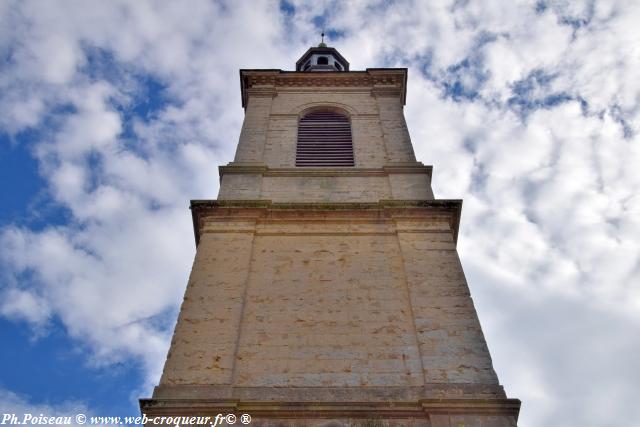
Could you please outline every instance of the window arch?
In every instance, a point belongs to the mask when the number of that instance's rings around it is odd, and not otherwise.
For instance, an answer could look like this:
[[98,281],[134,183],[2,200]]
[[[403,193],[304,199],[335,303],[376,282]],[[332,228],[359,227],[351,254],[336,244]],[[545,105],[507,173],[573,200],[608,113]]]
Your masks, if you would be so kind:
[[350,122],[348,116],[332,111],[316,111],[307,114],[300,118],[298,126],[298,138],[296,150],[296,167],[345,167],[354,166],[354,157]]

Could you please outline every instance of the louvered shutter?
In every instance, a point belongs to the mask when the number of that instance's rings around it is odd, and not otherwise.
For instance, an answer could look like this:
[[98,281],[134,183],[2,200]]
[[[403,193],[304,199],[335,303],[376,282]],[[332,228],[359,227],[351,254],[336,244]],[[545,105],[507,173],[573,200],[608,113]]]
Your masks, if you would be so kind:
[[298,138],[296,154],[296,166],[303,167],[343,167],[354,166],[354,158],[350,123],[349,118],[335,112],[323,111],[308,114],[300,119],[298,129]]

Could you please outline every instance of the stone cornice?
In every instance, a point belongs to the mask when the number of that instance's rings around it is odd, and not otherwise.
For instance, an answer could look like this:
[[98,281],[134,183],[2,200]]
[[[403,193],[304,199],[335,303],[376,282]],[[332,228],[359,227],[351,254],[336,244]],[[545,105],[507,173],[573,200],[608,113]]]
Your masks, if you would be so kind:
[[[140,410],[149,417],[187,415],[225,412],[239,415],[245,413],[257,418],[336,418],[351,417],[365,419],[395,418],[410,417],[435,419],[443,415],[467,415],[511,418],[514,423],[518,420],[521,403],[518,399],[510,399],[494,396],[479,398],[458,397],[454,398],[420,398],[425,395],[424,389],[415,396],[415,390],[400,390],[400,395],[392,386],[385,392],[365,388],[355,389],[347,387],[328,389],[295,388],[291,389],[283,389],[284,393],[280,398],[276,397],[281,393],[277,388],[256,387],[254,391],[245,389],[236,394],[235,387],[227,387],[231,393],[224,397],[215,391],[220,387],[200,387],[201,390],[211,389],[205,395],[201,395],[198,388],[186,389],[181,392],[179,387],[162,387],[156,388],[153,399],[140,399]],[[159,397],[155,395],[159,388],[161,392]],[[324,396],[325,392],[329,393],[329,399]],[[177,389],[178,394],[171,393]]]
[[[441,200],[381,200],[376,203],[274,203],[269,200],[192,200],[190,207],[192,215],[196,245],[198,245],[202,230],[207,220],[232,220],[236,221],[273,220],[319,220],[378,221],[382,219],[399,220],[418,220],[426,218],[432,218],[448,222],[452,234],[454,244],[457,240],[462,204],[462,200]],[[399,230],[396,232],[415,232],[421,230]]]
[[262,163],[253,163],[249,164],[235,163],[231,163],[225,166],[219,166],[219,175],[221,181],[224,174],[260,174],[264,176],[278,177],[283,176],[311,176],[316,177],[320,176],[324,177],[362,176],[386,176],[390,174],[426,174],[431,180],[432,172],[432,166],[416,162],[414,163],[389,163],[382,166],[382,168],[334,168],[330,167],[322,168],[271,168]]
[[205,399],[201,400],[187,399],[140,399],[141,412],[150,417],[187,415],[217,413],[250,414],[252,418],[341,418],[350,417],[363,419],[400,418],[408,417],[427,418],[431,416],[444,415],[502,416],[511,418],[515,423],[518,419],[521,402],[516,399],[504,399],[500,401],[455,399],[425,400],[414,402],[307,402],[285,402],[275,401],[271,402]]
[[240,76],[242,100],[242,106],[246,108],[249,96],[253,96],[251,89],[268,87],[277,88],[293,87],[297,88],[307,87],[320,88],[324,87],[339,88],[365,87],[374,89],[372,93],[376,96],[399,96],[404,106],[406,98],[407,68],[372,68],[364,71],[334,72],[297,72],[278,70],[240,70]]

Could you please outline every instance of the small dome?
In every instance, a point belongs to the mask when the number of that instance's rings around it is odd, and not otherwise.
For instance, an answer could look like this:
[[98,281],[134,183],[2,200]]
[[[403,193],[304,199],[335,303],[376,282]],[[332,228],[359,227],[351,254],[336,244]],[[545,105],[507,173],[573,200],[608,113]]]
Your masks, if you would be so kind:
[[296,63],[296,71],[314,71],[319,72],[323,71],[336,72],[349,71],[349,63],[338,52],[335,48],[329,47],[322,41],[318,46],[310,48]]

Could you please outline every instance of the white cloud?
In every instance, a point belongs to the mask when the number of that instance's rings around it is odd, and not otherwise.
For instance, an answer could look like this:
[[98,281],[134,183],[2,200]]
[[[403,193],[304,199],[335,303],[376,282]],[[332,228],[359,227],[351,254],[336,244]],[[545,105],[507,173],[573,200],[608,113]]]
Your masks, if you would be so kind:
[[[237,84],[228,85],[241,65],[257,66],[272,57],[281,57],[286,48],[272,43],[280,31],[262,18],[277,15],[277,7],[265,1],[233,9],[205,1],[191,3],[189,9],[173,3],[144,2],[111,4],[16,2],[2,9],[5,17],[10,15],[12,45],[1,45],[12,51],[0,84],[7,95],[0,100],[1,126],[11,134],[48,121],[47,134],[34,148],[52,200],[68,209],[72,217],[69,224],[37,231],[17,226],[5,226],[0,235],[3,279],[12,286],[4,288],[3,316],[29,322],[41,331],[52,316],[60,320],[70,335],[90,350],[90,364],[103,365],[134,358],[142,361],[147,377],[144,394],[157,382],[171,332],[164,318],[174,315],[183,292],[194,251],[191,220],[188,208],[189,198],[214,198],[217,190],[217,165],[231,160],[242,117]],[[137,78],[148,73],[164,87],[169,103],[151,117],[129,118],[131,105],[144,90]],[[133,134],[122,133],[131,124]],[[30,272],[28,282],[20,274]],[[227,108],[234,100],[236,109]]]
[[[1,231],[0,257],[6,266],[1,315],[30,323],[40,331],[52,316],[61,320],[68,334],[91,349],[90,363],[101,365],[132,358],[144,362],[149,386],[157,381],[171,331],[156,318],[177,309],[194,252],[188,198],[214,198],[217,190],[217,166],[232,159],[242,119],[237,68],[292,68],[296,58],[319,39],[314,19],[324,14],[327,28],[343,32],[341,40],[328,40],[357,68],[408,65],[410,78],[406,115],[418,159],[434,166],[434,187],[437,197],[465,199],[459,247],[499,375],[509,394],[524,399],[521,425],[603,425],[611,413],[633,415],[633,355],[640,350],[637,334],[640,309],[640,198],[636,193],[640,185],[640,80],[635,77],[640,66],[640,6],[633,2],[455,2],[437,5],[425,2],[296,2],[293,17],[279,13],[277,2],[190,2],[188,7],[176,2],[29,2],[0,3],[0,49],[8,53],[0,75],[0,128],[11,134],[47,123],[48,133],[34,148],[52,199],[70,211],[67,224],[36,230],[10,224]],[[131,117],[138,101],[146,95],[145,77],[152,77],[168,101],[158,112]],[[583,373],[616,398],[605,399],[585,385]],[[23,272],[31,272],[33,281],[19,282]],[[450,89],[457,82],[463,91],[457,94]],[[616,349],[614,357],[601,349]]]
[[[25,396],[17,394],[6,389],[0,388],[0,411],[3,417],[12,415],[16,416],[19,422],[27,421],[24,424],[29,424],[33,423],[40,417],[44,417],[49,420],[53,417],[53,421],[60,420],[66,425],[75,426],[79,426],[84,424],[78,424],[75,417],[79,414],[88,415],[89,413],[87,407],[82,402],[68,401],[57,405],[45,404],[34,404]],[[5,423],[11,423],[10,418]],[[66,421],[70,421],[69,425]]]
[[24,320],[36,326],[45,324],[49,320],[50,314],[50,310],[46,300],[31,292],[26,291],[19,289],[10,287],[1,291],[2,301],[0,304],[0,314],[8,318],[15,318],[18,320]]

